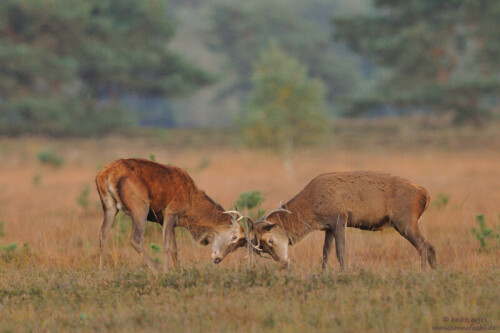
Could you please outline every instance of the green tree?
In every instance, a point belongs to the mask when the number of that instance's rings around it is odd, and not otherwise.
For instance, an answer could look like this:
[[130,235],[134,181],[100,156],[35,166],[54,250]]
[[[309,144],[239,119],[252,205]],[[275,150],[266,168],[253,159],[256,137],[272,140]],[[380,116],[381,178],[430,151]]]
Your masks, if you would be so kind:
[[284,160],[286,169],[289,174],[293,173],[291,158],[293,150],[297,145],[314,143],[324,137],[328,130],[328,119],[325,107],[325,90],[324,85],[320,79],[312,79],[307,76],[307,69],[294,58],[289,56],[275,44],[272,44],[269,49],[263,52],[252,77],[252,89],[240,120],[243,138],[249,144],[271,147],[280,152]]
[[349,99],[351,114],[359,114],[381,105],[391,105],[402,108],[424,107],[439,112],[454,111],[456,122],[468,121],[481,126],[488,109],[500,90],[499,70],[500,44],[500,2],[487,0],[411,0],[407,1],[385,0],[374,0],[376,10],[374,14],[333,19],[337,38],[346,42],[349,47],[367,57],[376,64],[388,70],[388,78],[379,84],[378,89],[368,94],[352,95]]
[[212,10],[212,23],[210,45],[214,50],[223,52],[228,58],[228,69],[236,74],[235,82],[221,95],[241,94],[245,95],[251,87],[251,79],[255,63],[262,51],[266,50],[271,42],[276,41],[288,54],[292,55],[308,66],[309,75],[323,79],[326,86],[326,97],[329,102],[334,102],[335,98],[354,91],[360,83],[361,76],[357,58],[346,53],[345,48],[336,48],[331,39],[331,32],[324,26],[322,18],[327,16],[339,7],[339,1],[330,1],[250,0],[245,2],[237,1],[216,2]]
[[167,45],[174,33],[173,20],[169,17],[165,0],[5,0],[0,2],[0,101],[0,131],[7,134],[38,133],[56,135],[84,135],[104,133],[131,123],[132,119],[120,101],[123,96],[176,96],[189,93],[213,80],[211,76],[168,49]]

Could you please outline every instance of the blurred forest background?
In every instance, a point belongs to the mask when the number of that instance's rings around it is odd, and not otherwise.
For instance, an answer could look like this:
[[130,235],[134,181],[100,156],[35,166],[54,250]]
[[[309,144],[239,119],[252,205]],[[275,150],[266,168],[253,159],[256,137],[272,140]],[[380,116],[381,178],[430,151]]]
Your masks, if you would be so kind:
[[[256,332],[429,332],[435,329],[471,330],[470,322],[445,322],[449,316],[488,321],[475,323],[500,327],[500,167],[500,0],[0,0],[0,255],[0,332],[127,332],[131,331]],[[320,272],[324,234],[318,230],[290,249],[291,268],[279,271],[274,262],[255,259],[243,248],[226,257],[218,267],[212,263],[210,246],[198,246],[184,229],[176,228],[180,268],[153,278],[129,242],[132,224],[125,212],[118,215],[105,245],[104,272],[98,270],[99,231],[102,224],[102,207],[95,186],[95,174],[107,163],[123,157],[140,157],[182,167],[209,196],[228,210],[235,206],[242,213],[256,218],[297,194],[316,175],[331,171],[376,170],[404,177],[428,189],[431,201],[419,229],[437,250],[438,271],[421,273],[416,249],[393,228],[378,232],[346,228],[346,271],[340,271],[335,255],[330,256],[331,272]],[[161,229],[157,223],[148,223],[144,241],[148,252],[161,265]]]
[[298,144],[316,142],[329,133],[335,120],[350,117],[371,117],[421,115],[447,115],[451,125],[470,124],[479,128],[491,119],[498,118],[500,79],[500,2],[487,0],[247,0],[4,0],[0,4],[0,135],[45,135],[55,137],[73,137],[98,136],[141,126],[180,128],[220,128],[237,130],[246,143],[258,145],[271,145],[287,155]]

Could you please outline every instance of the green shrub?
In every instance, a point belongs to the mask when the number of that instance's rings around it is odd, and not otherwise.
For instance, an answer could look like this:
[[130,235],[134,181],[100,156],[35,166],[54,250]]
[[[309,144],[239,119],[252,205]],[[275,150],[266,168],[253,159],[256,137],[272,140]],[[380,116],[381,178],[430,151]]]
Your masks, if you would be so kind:
[[160,257],[159,259],[156,255],[160,253],[161,249],[161,246],[155,243],[150,243],[150,245],[149,245],[154,252],[155,255],[151,258],[156,265],[159,265],[161,262]]
[[89,204],[90,187],[87,183],[80,192],[79,197],[78,195],[77,201],[78,205],[85,210],[88,208]]
[[38,160],[43,164],[49,165],[55,167],[61,167],[64,163],[64,158],[50,151],[42,151],[38,152]]
[[7,253],[12,252],[16,250],[17,250],[18,246],[16,243],[12,243],[8,245],[4,247],[3,246],[3,250]]
[[150,243],[150,246],[152,250],[156,253],[157,253],[161,250],[161,246],[155,243]]
[[0,262],[10,263],[12,262],[16,262],[19,264],[32,262],[32,259],[36,256],[31,250],[28,243],[24,243],[22,247],[18,247],[17,243],[12,243],[4,247],[0,246]]
[[[16,243],[12,243],[3,247],[0,241],[0,252],[5,253],[9,253],[14,251],[17,250],[17,246],[18,247]],[[4,237],[5,236],[4,229],[3,230],[5,223],[2,221],[0,221],[0,237]]]
[[444,208],[449,203],[450,199],[450,195],[448,194],[442,193],[438,193],[435,199],[432,201],[431,206],[437,208]]
[[[475,236],[480,246],[479,251],[483,251],[491,249],[496,249],[500,248],[500,233],[494,233],[492,228],[487,228],[484,214],[477,214],[476,217],[476,221],[479,227],[479,228],[473,227],[471,231]],[[497,243],[494,247],[490,245],[488,240],[497,238]]]
[[211,159],[209,157],[205,156],[200,161],[198,165],[197,170],[200,171],[208,167],[211,163]]
[[[12,252],[16,251],[17,247],[18,247],[16,243],[12,243],[4,247],[0,241],[0,255],[3,257],[8,254]],[[4,237],[5,236],[4,229],[3,230],[5,223],[2,221],[0,221],[0,237]]]
[[41,174],[38,173],[34,175],[33,174],[32,181],[33,186],[39,186],[41,184],[42,178]]
[[266,212],[260,208],[261,205],[265,200],[260,191],[253,191],[245,192],[241,193],[235,204],[237,210],[245,214],[248,214],[253,220],[257,219]]

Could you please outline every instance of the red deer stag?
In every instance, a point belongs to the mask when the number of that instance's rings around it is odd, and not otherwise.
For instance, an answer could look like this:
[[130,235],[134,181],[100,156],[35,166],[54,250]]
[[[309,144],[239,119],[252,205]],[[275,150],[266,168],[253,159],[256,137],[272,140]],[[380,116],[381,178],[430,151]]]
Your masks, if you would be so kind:
[[315,178],[299,193],[284,205],[268,213],[254,224],[250,221],[253,228],[255,253],[268,253],[275,260],[285,265],[288,265],[288,245],[294,245],[311,232],[317,230],[325,231],[322,268],[326,269],[334,238],[335,242],[337,258],[341,267],[344,268],[345,238],[345,227],[351,227],[374,231],[381,230],[392,226],[418,250],[421,258],[421,268],[425,269],[427,259],[432,268],[436,268],[435,249],[419,232],[418,228],[421,215],[427,207],[430,199],[426,189],[405,179],[378,172],[366,171],[355,172],[341,172],[324,174]]
[[233,215],[225,214],[224,209],[198,188],[190,176],[182,169],[177,167],[164,165],[147,160],[135,159],[120,159],[103,167],[96,177],[96,183],[104,211],[104,220],[101,228],[99,240],[100,268],[102,271],[103,263],[103,250],[104,242],[117,213],[121,209],[132,218],[132,232],[130,240],[132,245],[143,258],[148,267],[156,273],[157,269],[145,251],[143,243],[146,221],[160,223],[163,227],[163,269],[167,271],[170,259],[175,267],[177,263],[177,250],[174,227],[178,226],[186,228],[197,241],[203,245],[212,244],[212,256],[215,263],[219,263],[226,255],[246,243],[244,230]]

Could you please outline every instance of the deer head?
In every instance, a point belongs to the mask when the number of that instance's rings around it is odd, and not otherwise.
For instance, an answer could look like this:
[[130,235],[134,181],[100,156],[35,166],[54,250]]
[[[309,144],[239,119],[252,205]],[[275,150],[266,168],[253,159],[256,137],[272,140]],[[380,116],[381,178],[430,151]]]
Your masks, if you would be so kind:
[[282,203],[280,203],[280,207],[269,212],[254,223],[250,218],[249,221],[251,225],[249,234],[252,235],[251,241],[253,252],[262,256],[262,253],[267,253],[276,261],[280,263],[284,266],[287,266],[289,262],[288,257],[288,251],[289,239],[285,230],[282,226],[268,221],[267,218],[277,212],[281,212],[292,213],[283,207]]
[[223,260],[225,256],[234,251],[238,248],[246,245],[247,236],[245,230],[239,222],[247,216],[242,216],[238,211],[227,211],[223,213],[231,214],[231,224],[229,228],[225,226],[217,227],[214,231],[212,246],[212,256],[214,263],[218,264]]

